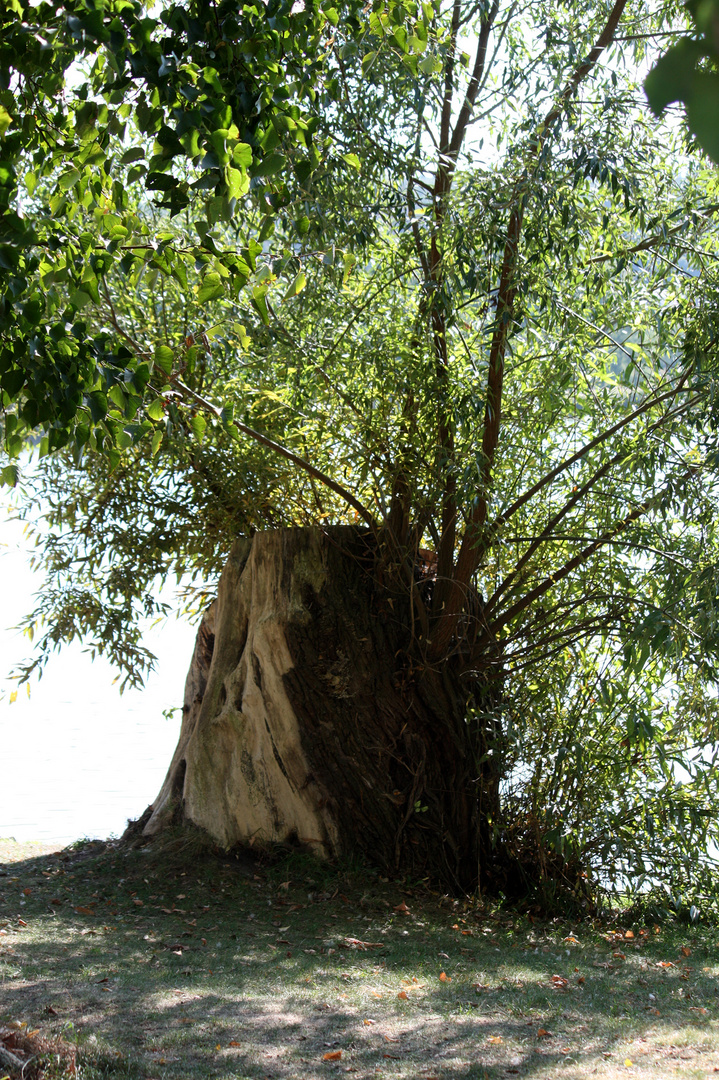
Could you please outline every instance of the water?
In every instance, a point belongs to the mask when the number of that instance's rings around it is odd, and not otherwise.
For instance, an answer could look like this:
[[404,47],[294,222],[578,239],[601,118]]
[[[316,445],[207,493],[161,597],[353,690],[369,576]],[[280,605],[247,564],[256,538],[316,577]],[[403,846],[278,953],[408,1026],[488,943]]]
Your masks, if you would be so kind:
[[168,722],[162,711],[180,704],[196,632],[192,627],[172,622],[149,631],[144,641],[158,657],[158,671],[150,678],[145,691],[126,691],[122,697],[113,682],[117,672],[101,659],[92,660],[79,645],[69,646],[51,659],[42,679],[32,685],[30,699],[21,687],[15,704],[8,703],[9,692],[13,687],[4,679],[13,664],[29,656],[29,642],[10,627],[31,607],[31,594],[39,588],[42,580],[30,572],[21,528],[12,522],[0,521],[0,654],[0,692],[6,696],[0,703],[0,837],[66,843],[82,837],[106,837],[122,833],[128,818],[137,818],[158,793],[176,744],[179,731],[179,712]]

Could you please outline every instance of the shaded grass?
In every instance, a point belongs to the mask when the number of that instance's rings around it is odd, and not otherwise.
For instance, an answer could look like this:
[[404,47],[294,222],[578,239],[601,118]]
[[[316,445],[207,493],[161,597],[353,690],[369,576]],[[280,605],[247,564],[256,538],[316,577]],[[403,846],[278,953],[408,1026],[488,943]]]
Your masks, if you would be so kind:
[[363,868],[331,869],[294,854],[274,862],[216,857],[201,844],[181,837],[162,850],[93,844],[4,864],[0,885],[0,1024],[25,1023],[49,1038],[59,1034],[78,1047],[78,1070],[90,1080],[125,1077],[129,1080],[322,1077],[346,1071],[358,1077],[495,1079],[501,1077],[599,1076],[706,1077],[719,1065],[717,930],[700,926],[609,926],[593,922],[533,921],[525,915],[488,909],[386,881]]

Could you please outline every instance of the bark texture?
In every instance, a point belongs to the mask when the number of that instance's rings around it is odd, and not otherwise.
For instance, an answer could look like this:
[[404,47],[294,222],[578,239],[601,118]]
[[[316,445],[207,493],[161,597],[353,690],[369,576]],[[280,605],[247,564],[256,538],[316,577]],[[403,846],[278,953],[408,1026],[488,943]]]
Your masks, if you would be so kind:
[[407,871],[461,888],[474,888],[491,863],[491,833],[498,800],[497,782],[485,753],[498,734],[494,710],[499,688],[491,679],[471,684],[463,677],[459,656],[429,668],[414,657],[409,598],[378,584],[371,541],[360,530],[344,527],[270,531],[235,544],[220,581],[218,595],[202,620],[186,685],[182,730],[172,763],[144,831],[151,835],[174,821],[191,820],[227,847],[242,843],[300,842],[326,858],[358,852],[387,872]]

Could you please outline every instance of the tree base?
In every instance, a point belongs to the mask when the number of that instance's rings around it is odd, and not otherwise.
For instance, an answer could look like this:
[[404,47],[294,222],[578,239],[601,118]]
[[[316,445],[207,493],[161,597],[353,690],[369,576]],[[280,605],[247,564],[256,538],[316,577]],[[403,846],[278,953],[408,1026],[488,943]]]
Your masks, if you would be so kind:
[[408,599],[377,586],[370,538],[352,527],[270,531],[236,543],[220,580],[217,599],[203,616],[186,685],[181,734],[168,774],[143,831],[149,836],[169,825],[191,820],[224,846],[300,843],[326,859],[358,853],[388,873],[404,872],[467,891],[476,888],[491,860],[491,832],[498,805],[497,780],[487,771],[487,734],[496,727],[479,708],[477,694],[449,659],[436,669],[419,664],[414,658]]

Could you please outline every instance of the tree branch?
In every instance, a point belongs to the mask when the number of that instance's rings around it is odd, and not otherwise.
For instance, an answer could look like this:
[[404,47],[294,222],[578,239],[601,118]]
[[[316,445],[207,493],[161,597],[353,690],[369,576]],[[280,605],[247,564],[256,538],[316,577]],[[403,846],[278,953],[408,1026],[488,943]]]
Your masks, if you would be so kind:
[[[485,611],[495,608],[499,599],[516,580],[533,555],[554,531],[556,527],[562,520],[609,471],[616,464],[628,455],[624,450],[620,450],[601,465],[587,481],[564,503],[550,520],[540,534],[533,539],[515,566],[487,602]],[[668,411],[664,416],[645,429],[644,438],[648,437],[669,419],[677,415],[676,411]],[[681,411],[689,407],[689,403],[685,403]]]
[[[576,569],[583,564],[598,550],[624,531],[634,522],[646,514],[660,502],[667,489],[646,500],[566,563],[554,573],[546,578],[506,610],[500,617],[490,624],[492,633],[496,634],[515,617],[520,614]],[[697,470],[692,469],[688,475]]]
[[[527,194],[528,168],[520,184],[515,204],[510,216],[497,297],[497,310],[490,352],[482,448],[484,463],[481,488],[464,534],[451,584],[438,612],[438,624],[432,632],[431,657],[436,659],[445,652],[455,631],[467,586],[478,565],[477,537],[485,527],[488,510],[488,499],[494,456],[499,439],[505,354],[513,317],[516,292],[516,268]],[[531,150],[531,157],[537,159],[550,133],[582,81],[593,68],[602,52],[612,40],[627,0],[616,0],[608,19],[592,50],[568,80],[558,100],[546,116],[538,132]],[[468,94],[455,129],[452,146],[459,131],[464,133],[472,105]],[[479,47],[475,67],[480,60]]]
[[[290,461],[338,495],[357,512],[360,517],[375,531],[378,525],[371,513],[348,490],[310,463],[275,441],[237,420],[233,420],[227,427],[233,427],[250,438]],[[178,376],[169,376],[170,382],[179,388],[205,410],[210,412],[215,418],[220,419],[222,410],[186,386]]]

